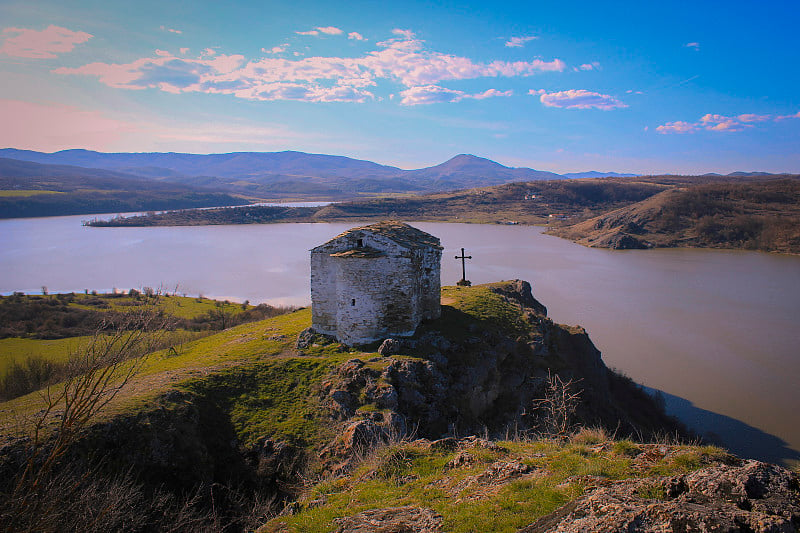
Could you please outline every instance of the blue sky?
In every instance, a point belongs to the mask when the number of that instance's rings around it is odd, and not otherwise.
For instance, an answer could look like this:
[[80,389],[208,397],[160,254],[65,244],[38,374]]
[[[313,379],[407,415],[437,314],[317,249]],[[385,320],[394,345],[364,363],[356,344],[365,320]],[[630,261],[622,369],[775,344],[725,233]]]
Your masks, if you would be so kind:
[[198,153],[291,150],[344,155],[412,169],[437,164],[459,153],[472,153],[509,165],[561,172],[592,170],[646,173],[695,173],[752,170],[800,173],[800,41],[797,34],[799,2],[506,2],[502,3],[364,2],[205,2],[3,0],[0,4],[0,90],[0,146],[49,151],[76,147],[105,151],[177,151]]

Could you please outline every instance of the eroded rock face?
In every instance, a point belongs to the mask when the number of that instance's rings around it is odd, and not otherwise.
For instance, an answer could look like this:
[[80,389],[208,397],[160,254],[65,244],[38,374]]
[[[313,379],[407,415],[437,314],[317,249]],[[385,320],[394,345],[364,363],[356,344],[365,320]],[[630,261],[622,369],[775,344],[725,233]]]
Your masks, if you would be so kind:
[[341,365],[322,385],[320,393],[332,419],[341,422],[343,429],[354,420],[363,419],[378,427],[381,435],[404,436],[409,429],[418,436],[434,439],[449,435],[477,434],[486,431],[497,437],[505,436],[507,430],[524,431],[547,427],[531,406],[546,393],[548,376],[554,371],[565,382],[573,382],[581,397],[574,421],[588,426],[605,425],[622,435],[632,433],[646,436],[649,430],[662,432],[666,426],[675,429],[651,399],[629,382],[615,378],[602,361],[601,355],[583,328],[558,325],[546,317],[546,308],[533,297],[530,284],[522,279],[487,286],[519,309],[527,326],[522,333],[506,333],[500,328],[464,325],[465,334],[447,338],[439,331],[427,331],[412,339],[387,339],[381,347],[383,356],[364,361],[355,358]]
[[800,531],[800,486],[796,475],[778,466],[751,460],[735,465],[718,465],[704,468],[682,476],[627,480],[598,488],[583,498],[570,503],[523,529],[519,533],[574,533],[590,531],[599,533],[624,531],[632,533],[659,532],[669,533],[700,532],[741,533],[788,533]]
[[441,533],[442,517],[431,509],[409,506],[364,511],[353,516],[335,520],[338,526],[336,533]]

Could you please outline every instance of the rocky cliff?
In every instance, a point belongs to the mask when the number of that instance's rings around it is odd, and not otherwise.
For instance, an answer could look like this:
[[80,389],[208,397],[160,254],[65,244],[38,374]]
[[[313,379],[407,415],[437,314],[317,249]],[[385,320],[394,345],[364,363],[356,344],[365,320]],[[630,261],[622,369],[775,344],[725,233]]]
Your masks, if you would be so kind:
[[[56,524],[80,524],[86,531],[122,529],[140,531],[172,524],[174,530],[248,530],[266,522],[265,531],[382,531],[456,531],[543,531],[596,511],[593,494],[614,512],[612,524],[629,524],[647,513],[654,531],[688,531],[692,528],[657,529],[674,507],[695,521],[707,511],[723,517],[717,523],[767,524],[796,529],[797,478],[776,467],[753,467],[717,449],[623,441],[682,438],[686,433],[638,385],[608,369],[583,328],[555,324],[524,281],[516,280],[472,287],[444,287],[441,318],[423,323],[413,337],[389,339],[353,350],[305,329],[311,323],[309,310],[241,326],[193,343],[181,354],[166,353],[155,362],[155,369],[132,383],[133,392],[111,406],[116,414],[99,421],[65,454],[58,476],[78,480],[67,495],[53,482],[40,495],[62,506]],[[28,442],[23,439],[0,448],[0,490],[9,495],[10,482],[25,465]],[[702,468],[718,468],[710,473],[718,490],[690,475]],[[96,522],[74,521],[99,510],[113,509]],[[726,468],[746,468],[728,475]],[[653,499],[665,505],[653,509]]]

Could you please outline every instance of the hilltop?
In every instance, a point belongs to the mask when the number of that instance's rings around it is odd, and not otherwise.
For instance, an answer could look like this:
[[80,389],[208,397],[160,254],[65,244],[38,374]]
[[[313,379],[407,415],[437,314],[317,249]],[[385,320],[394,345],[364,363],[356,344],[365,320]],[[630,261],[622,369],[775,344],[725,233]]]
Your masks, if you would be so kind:
[[[687,435],[678,423],[664,415],[659,403],[628,379],[607,369],[584,329],[554,324],[525,281],[512,281],[472,287],[443,287],[443,317],[423,324],[412,338],[352,348],[304,331],[310,324],[309,308],[241,325],[151,354],[131,381],[73,442],[56,474],[67,480],[90,467],[91,485],[78,484],[68,496],[49,485],[46,508],[68,520],[104,505],[114,510],[81,525],[87,530],[119,528],[122,519],[132,531],[167,523],[176,530],[253,529],[265,523],[263,531],[357,531],[376,516],[393,517],[416,531],[426,522],[430,531],[514,531],[540,520],[558,521],[558,514],[543,518],[564,504],[599,495],[617,480],[631,480],[625,501],[679,503],[696,498],[693,479],[728,476],[735,487],[748,487],[745,519],[800,524],[795,477],[778,467],[741,461],[716,448],[670,444],[664,439]],[[25,458],[26,440],[7,440],[18,433],[18,419],[37,415],[43,398],[35,393],[0,404],[0,419],[7,444],[0,448],[0,478],[11,480]],[[725,494],[709,496],[709,508],[724,508]],[[781,510],[764,506],[760,501],[781,502]],[[655,439],[661,444],[636,443]]]

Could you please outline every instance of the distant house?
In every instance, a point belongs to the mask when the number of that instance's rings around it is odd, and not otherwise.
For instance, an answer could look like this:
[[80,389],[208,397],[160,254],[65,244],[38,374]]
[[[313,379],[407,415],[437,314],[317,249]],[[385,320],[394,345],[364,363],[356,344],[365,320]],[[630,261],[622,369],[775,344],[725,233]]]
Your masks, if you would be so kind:
[[412,335],[422,320],[440,317],[440,269],[442,248],[438,238],[401,222],[387,221],[348,230],[311,250],[312,327],[314,331],[334,336],[341,342],[348,345],[364,344],[392,336]]

